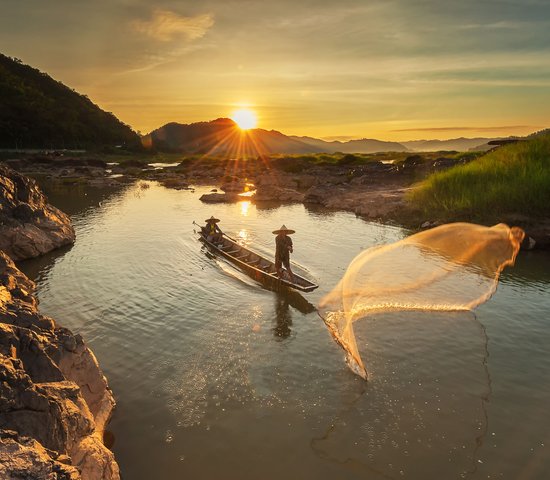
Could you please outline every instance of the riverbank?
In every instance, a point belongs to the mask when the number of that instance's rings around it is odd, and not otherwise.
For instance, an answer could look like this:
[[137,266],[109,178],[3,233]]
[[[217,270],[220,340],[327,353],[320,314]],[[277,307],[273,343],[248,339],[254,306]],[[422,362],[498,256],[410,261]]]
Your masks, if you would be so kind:
[[52,319],[40,314],[37,308],[38,302],[34,294],[35,284],[20,272],[8,256],[0,251],[0,477],[5,478],[17,478],[21,475],[34,478],[45,478],[80,479],[119,480],[119,471],[112,452],[104,445],[103,436],[115,404],[112,393],[93,353],[89,350],[81,337],[60,326]]
[[[100,187],[118,185],[141,180],[156,181],[171,189],[191,189],[197,185],[213,185],[216,189],[200,198],[203,202],[212,203],[236,202],[246,200],[259,204],[303,203],[310,208],[349,211],[365,219],[400,225],[412,230],[418,230],[456,221],[467,221],[489,225],[504,222],[524,228],[528,232],[523,248],[550,248],[550,220],[540,208],[529,208],[529,202],[516,202],[517,208],[500,209],[481,205],[477,208],[461,209],[457,207],[435,208],[417,192],[424,191],[433,178],[440,178],[464,168],[473,170],[496,152],[436,152],[410,155],[401,151],[367,155],[338,154],[328,155],[275,156],[244,160],[213,157],[155,156],[117,157],[118,162],[83,155],[75,158],[50,158],[43,156],[5,160],[8,164],[31,176],[65,185],[89,184]],[[505,163],[508,156],[516,158],[517,145],[507,145],[497,150],[501,163]],[[465,187],[490,190],[490,181],[480,175],[477,183],[471,179]],[[527,189],[510,182],[508,191]],[[465,190],[468,196],[475,197],[475,193]],[[458,190],[458,197],[466,195]],[[504,202],[506,198],[504,193],[500,199]],[[435,196],[441,197],[441,190]]]
[[115,404],[113,396],[94,355],[87,347],[80,335],[75,335],[38,311],[38,301],[35,295],[35,284],[16,267],[12,260],[35,258],[60,247],[74,243],[75,231],[67,214],[49,204],[35,181],[4,166],[0,166],[0,438],[0,478],[43,478],[105,480],[119,480],[119,471],[112,452],[104,445],[103,436]]

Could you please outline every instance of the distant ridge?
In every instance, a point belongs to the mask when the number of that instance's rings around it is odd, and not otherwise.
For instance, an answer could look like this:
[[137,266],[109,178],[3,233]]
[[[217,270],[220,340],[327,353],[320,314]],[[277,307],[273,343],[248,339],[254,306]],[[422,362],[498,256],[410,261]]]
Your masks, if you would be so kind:
[[241,156],[257,156],[263,154],[281,154],[350,153],[409,152],[460,151],[481,150],[492,148],[487,145],[489,141],[502,139],[501,137],[489,138],[480,137],[474,138],[458,138],[446,140],[420,140],[400,142],[384,141],[369,138],[345,141],[328,141],[307,136],[288,136],[275,130],[251,129],[243,132],[232,119],[219,118],[213,121],[184,124],[172,122],[157,129],[142,138],[144,145],[159,151],[180,152],[198,154]]
[[337,141],[329,142],[310,137],[287,136],[275,130],[251,129],[243,132],[232,119],[220,118],[209,122],[200,122],[188,124],[169,123],[153,131],[142,138],[143,144],[148,147],[161,151],[166,151],[218,155],[251,156],[263,154],[286,154],[331,153],[339,152],[346,153],[371,153],[392,151],[399,152],[409,151],[406,147],[396,142],[388,142],[372,139],[353,140],[348,142],[341,142]]
[[23,63],[19,60],[0,54],[0,148],[30,148],[69,149],[88,148],[108,146],[123,146],[133,148],[140,146],[139,136],[127,125],[118,120],[113,114],[102,110],[85,96],[80,94],[42,72]]
[[200,122],[189,124],[169,123],[150,133],[142,138],[143,144],[148,147],[161,151],[167,151],[200,154],[240,156],[257,156],[267,154],[297,154],[314,153],[318,150],[312,146],[289,137],[275,130],[253,129],[242,131],[233,120],[226,118],[219,118],[209,122]]
[[459,137],[459,138],[444,140],[420,140],[401,142],[409,149],[416,152],[429,151],[466,151],[478,149],[484,150],[489,141],[502,139],[502,137],[482,138],[484,137],[470,138]]
[[312,146],[316,147],[318,152],[324,152],[333,153],[337,152],[348,153],[361,153],[394,152],[404,152],[409,149],[401,143],[395,142],[384,141],[373,139],[360,139],[343,142],[339,141],[325,141],[320,139],[304,136],[294,136],[290,137]]

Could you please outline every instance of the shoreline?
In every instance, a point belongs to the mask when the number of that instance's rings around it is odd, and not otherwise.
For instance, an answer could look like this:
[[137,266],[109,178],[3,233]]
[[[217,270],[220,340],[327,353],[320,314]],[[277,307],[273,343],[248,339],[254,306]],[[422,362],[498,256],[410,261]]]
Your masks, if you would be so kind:
[[39,313],[37,299],[34,294],[35,284],[24,275],[7,255],[0,251],[0,474],[10,478],[22,472],[35,478],[53,475],[61,479],[120,480],[120,474],[113,452],[105,446],[104,435],[116,402],[95,356],[85,343],[82,336],[58,325],[55,320]]
[[464,215],[448,215],[444,218],[432,217],[415,208],[405,197],[416,185],[432,173],[442,171],[459,164],[465,164],[479,157],[475,155],[454,157],[446,152],[395,156],[400,160],[375,160],[365,163],[346,162],[337,164],[314,164],[302,158],[285,157],[269,160],[258,159],[245,161],[212,159],[186,160],[179,163],[147,163],[141,158],[129,158],[120,163],[107,162],[108,157],[49,158],[43,155],[4,160],[6,164],[26,175],[62,185],[108,187],[124,185],[141,180],[156,181],[168,188],[193,190],[193,185],[214,186],[212,193],[203,196],[201,200],[208,203],[235,202],[242,200],[239,194],[255,192],[247,199],[257,204],[267,203],[271,204],[300,203],[312,208],[351,212],[364,219],[399,225],[415,232],[445,223],[468,222],[490,225],[505,223],[523,228],[526,232],[526,239],[522,245],[523,249],[550,249],[550,219],[521,214],[468,216]]
[[113,453],[104,444],[104,434],[116,402],[94,354],[86,345],[82,337],[57,324],[55,320],[40,313],[35,293],[36,285],[17,268],[14,261],[39,257],[60,247],[73,244],[75,240],[75,232],[69,216],[49,203],[36,181],[5,166],[0,166],[0,205],[1,209],[0,242],[0,478],[56,478],[70,480],[85,478],[91,480],[120,480],[120,473]]

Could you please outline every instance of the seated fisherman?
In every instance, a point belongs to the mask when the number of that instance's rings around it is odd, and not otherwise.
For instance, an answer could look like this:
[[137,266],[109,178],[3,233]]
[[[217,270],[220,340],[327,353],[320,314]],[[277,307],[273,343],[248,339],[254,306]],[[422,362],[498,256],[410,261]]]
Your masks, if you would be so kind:
[[217,224],[220,220],[212,216],[206,220],[205,219],[206,225],[202,229],[204,234],[209,242],[214,242],[222,240],[223,233]]

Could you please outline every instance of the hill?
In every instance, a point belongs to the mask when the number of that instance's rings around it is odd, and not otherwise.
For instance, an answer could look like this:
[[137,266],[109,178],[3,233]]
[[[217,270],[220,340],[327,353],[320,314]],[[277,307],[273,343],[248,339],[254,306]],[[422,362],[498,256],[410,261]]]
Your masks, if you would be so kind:
[[277,153],[290,154],[301,154],[319,152],[316,148],[273,130],[269,131],[262,129],[241,130],[233,120],[226,118],[221,118],[208,122],[200,122],[189,124],[169,123],[143,137],[143,145],[159,151],[230,156],[240,157],[244,156],[255,157],[260,155]]
[[122,145],[132,148],[140,146],[139,136],[127,125],[118,120],[113,114],[102,110],[85,96],[80,94],[42,72],[23,63],[19,60],[0,54],[0,148],[26,148],[75,149]]
[[489,141],[501,139],[500,137],[490,138],[467,138],[462,137],[458,138],[445,140],[420,140],[401,142],[404,145],[409,149],[416,152],[455,151],[484,150]]
[[346,142],[336,141],[325,141],[320,139],[304,136],[292,136],[291,138],[309,145],[316,148],[316,153],[333,153],[337,152],[348,153],[368,153],[391,152],[405,152],[409,149],[401,143],[395,142],[382,141],[374,139],[366,139],[351,140]]

